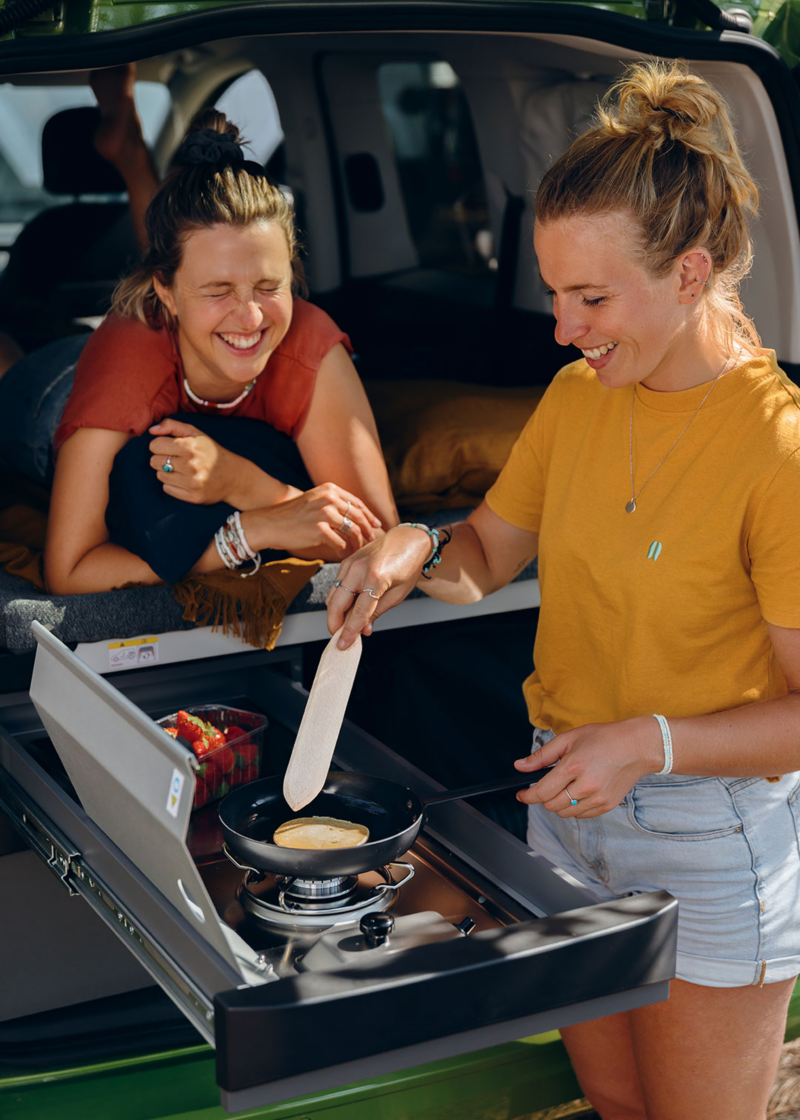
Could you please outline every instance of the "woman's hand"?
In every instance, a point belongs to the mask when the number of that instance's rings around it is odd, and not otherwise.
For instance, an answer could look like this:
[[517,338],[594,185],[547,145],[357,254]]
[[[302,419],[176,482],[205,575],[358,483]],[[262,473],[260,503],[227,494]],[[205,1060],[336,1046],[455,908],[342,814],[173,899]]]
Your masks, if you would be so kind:
[[[243,463],[242,458],[227,450],[192,425],[168,418],[148,429],[155,437],[148,446],[151,452],[150,466],[156,471],[165,493],[192,504],[210,505],[228,499],[237,482],[237,467]],[[169,458],[172,471],[165,472],[163,468]]]
[[397,527],[367,546],[341,564],[337,577],[337,586],[331,589],[327,599],[329,632],[333,634],[347,621],[337,646],[343,649],[349,647],[359,633],[371,634],[374,621],[380,615],[404,600],[420,579],[422,567],[431,552],[430,538],[419,529]]
[[519,771],[534,771],[550,765],[556,767],[532,787],[517,794],[517,799],[528,804],[542,803],[547,810],[563,817],[591,818],[605,814],[617,806],[636,782],[647,774],[657,772],[663,766],[663,748],[658,722],[651,717],[645,716],[614,723],[588,724],[560,734],[526,758],[514,763]]
[[[296,555],[303,553],[310,557],[325,557],[329,553],[338,559],[361,548],[364,543],[373,541],[382,531],[379,520],[357,496],[332,483],[325,483],[305,492],[298,492],[296,497],[247,515],[244,521],[247,535],[250,541],[249,519],[256,521],[257,527],[254,533],[255,546],[284,549]],[[265,543],[257,543],[263,534]]]

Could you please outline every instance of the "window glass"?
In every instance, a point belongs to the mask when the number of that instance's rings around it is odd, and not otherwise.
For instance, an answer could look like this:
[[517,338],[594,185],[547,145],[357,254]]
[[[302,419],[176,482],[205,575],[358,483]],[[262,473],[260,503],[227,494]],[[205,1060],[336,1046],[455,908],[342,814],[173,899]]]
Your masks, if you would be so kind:
[[[42,186],[41,136],[46,120],[63,109],[97,104],[89,86],[45,87],[0,84],[0,246],[9,246],[21,228],[41,210],[65,202],[63,197],[49,194]],[[152,82],[137,82],[135,89],[135,98],[146,141],[150,146],[154,143],[171,107],[170,93],[164,85]]]
[[215,107],[239,127],[240,134],[247,142],[247,147],[253,159],[265,165],[282,142],[284,137],[276,102],[269,83],[260,71],[252,70],[233,81],[216,101]]
[[497,268],[481,164],[469,108],[457,76],[448,63],[440,61],[387,62],[377,71],[383,112],[391,134],[410,231],[417,248],[421,266],[481,275]]

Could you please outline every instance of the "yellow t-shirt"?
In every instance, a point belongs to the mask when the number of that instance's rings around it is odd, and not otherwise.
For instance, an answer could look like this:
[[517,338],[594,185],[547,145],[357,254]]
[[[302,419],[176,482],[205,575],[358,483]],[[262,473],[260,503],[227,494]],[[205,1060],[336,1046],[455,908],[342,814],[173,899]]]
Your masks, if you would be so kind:
[[486,497],[491,510],[514,526],[539,533],[539,572],[542,602],[534,652],[535,671],[523,685],[532,724],[559,732],[589,722],[618,720],[658,710],[673,717],[706,713],[785,694],[786,684],[773,653],[765,621],[785,627],[800,627],[800,392],[777,366],[773,351],[766,351],[721,377],[676,446],[642,490],[633,514],[624,509],[631,496],[629,436],[633,392],[633,460],[636,492],[669,449],[708,390],[708,383],[681,392],[605,388],[582,359],[559,371],[516,444],[506,466]]

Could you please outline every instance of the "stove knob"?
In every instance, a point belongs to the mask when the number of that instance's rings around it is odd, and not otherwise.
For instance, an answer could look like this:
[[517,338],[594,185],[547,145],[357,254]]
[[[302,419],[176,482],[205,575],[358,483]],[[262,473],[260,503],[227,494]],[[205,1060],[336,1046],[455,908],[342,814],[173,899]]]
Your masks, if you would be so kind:
[[388,940],[389,934],[393,931],[395,923],[393,916],[387,913],[368,913],[361,918],[360,927],[368,946],[372,948],[380,946]]

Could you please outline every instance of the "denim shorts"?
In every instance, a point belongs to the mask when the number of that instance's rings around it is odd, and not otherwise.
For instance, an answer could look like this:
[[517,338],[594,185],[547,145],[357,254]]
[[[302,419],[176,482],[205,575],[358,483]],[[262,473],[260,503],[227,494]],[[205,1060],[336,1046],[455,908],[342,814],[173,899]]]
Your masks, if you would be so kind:
[[[717,987],[760,985],[800,975],[800,774],[792,772],[779,779],[648,775],[635,785],[616,809],[592,819],[562,818],[537,804],[529,807],[528,842],[531,847],[577,879],[602,901],[659,889],[667,890],[679,901],[677,977],[699,985]],[[534,729],[534,751],[554,736],[552,732]]]
[[53,477],[53,439],[72,388],[78,358],[90,336],[88,332],[59,339],[23,357],[0,378],[0,462],[38,483],[50,485]]

